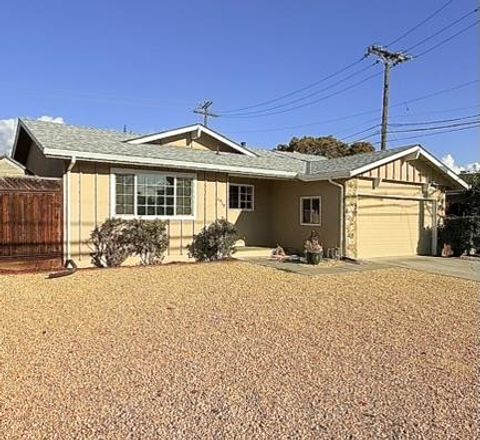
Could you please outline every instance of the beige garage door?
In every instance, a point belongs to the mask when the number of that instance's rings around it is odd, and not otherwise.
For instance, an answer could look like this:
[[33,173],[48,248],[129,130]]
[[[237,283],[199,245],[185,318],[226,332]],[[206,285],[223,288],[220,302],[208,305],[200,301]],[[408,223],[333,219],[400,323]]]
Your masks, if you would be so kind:
[[364,258],[398,256],[411,256],[419,254],[429,254],[431,247],[431,203],[412,200],[390,199],[386,198],[360,197],[358,215],[358,258]]

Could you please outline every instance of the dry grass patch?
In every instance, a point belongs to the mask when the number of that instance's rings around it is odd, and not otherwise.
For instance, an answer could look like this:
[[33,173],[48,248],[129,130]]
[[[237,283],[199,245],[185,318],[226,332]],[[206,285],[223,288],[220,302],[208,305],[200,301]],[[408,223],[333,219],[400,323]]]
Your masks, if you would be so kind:
[[86,271],[67,278],[46,281],[42,275],[0,276],[0,309],[2,314],[0,431],[4,438],[107,438],[351,438],[449,438],[475,438],[475,413],[478,408],[477,372],[479,355],[477,294],[479,283],[400,269],[361,272],[338,276],[306,277],[239,262],[167,267]]

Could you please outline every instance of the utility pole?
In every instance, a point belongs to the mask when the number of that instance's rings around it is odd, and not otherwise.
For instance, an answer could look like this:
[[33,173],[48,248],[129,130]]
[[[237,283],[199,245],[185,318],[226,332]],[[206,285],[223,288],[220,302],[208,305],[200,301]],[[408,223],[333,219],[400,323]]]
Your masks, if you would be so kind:
[[391,68],[399,64],[410,60],[412,57],[402,52],[392,52],[380,46],[372,45],[367,49],[366,56],[373,55],[378,57],[384,64],[384,76],[383,99],[382,118],[381,141],[381,150],[387,150],[388,119],[390,86],[390,78]]
[[192,111],[194,112],[194,113],[203,115],[203,126],[207,126],[208,121],[208,117],[218,117],[218,115],[214,113],[209,111],[209,108],[213,105],[213,101],[205,101]]

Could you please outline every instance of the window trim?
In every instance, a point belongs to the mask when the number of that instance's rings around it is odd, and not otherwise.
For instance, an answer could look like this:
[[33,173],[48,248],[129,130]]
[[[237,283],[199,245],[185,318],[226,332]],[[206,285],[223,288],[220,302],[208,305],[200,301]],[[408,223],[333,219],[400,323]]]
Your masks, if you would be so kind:
[[[229,182],[228,189],[228,209],[231,210],[239,211],[252,212],[255,210],[255,186],[254,184],[234,183]],[[230,205],[230,188],[231,186],[242,187],[248,187],[252,188],[252,208],[231,208]]]
[[[121,168],[111,168],[110,173],[110,217],[126,219],[140,219],[153,220],[157,219],[162,220],[196,220],[197,209],[197,205],[196,201],[197,197],[197,175],[194,173],[187,173],[139,169]],[[144,176],[167,176],[177,178],[192,178],[192,215],[136,215],[138,202],[137,201],[137,177],[141,175]],[[116,174],[134,174],[134,210],[135,214],[116,214]],[[176,184],[174,189],[174,193],[175,207],[176,205]]]
[[[300,225],[305,226],[318,227],[322,226],[322,197],[319,195],[315,195],[311,196],[301,196],[299,200],[299,219]],[[303,201],[307,199],[318,199],[319,201],[319,222],[318,224],[310,223],[304,223],[303,220]]]

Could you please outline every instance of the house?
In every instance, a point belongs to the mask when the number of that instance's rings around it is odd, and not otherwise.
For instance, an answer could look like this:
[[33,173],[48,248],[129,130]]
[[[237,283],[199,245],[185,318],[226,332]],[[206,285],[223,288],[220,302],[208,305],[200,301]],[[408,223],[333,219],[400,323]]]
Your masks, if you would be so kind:
[[460,189],[468,186],[462,179],[422,147],[416,145],[334,159],[293,153],[255,149],[233,141],[211,129],[199,124],[146,135],[138,135],[31,120],[20,120],[11,157],[34,175],[61,178],[63,182],[65,257],[74,258],[81,266],[90,264],[88,237],[93,228],[109,217],[125,217],[160,218],[166,220],[170,237],[168,259],[186,259],[186,246],[203,227],[217,218],[225,218],[236,225],[247,246],[274,246],[278,243],[285,247],[301,249],[305,238],[313,228],[318,230],[325,248],[338,248],[343,255],[355,259],[437,253],[437,227],[444,215],[446,190]]
[[14,177],[21,176],[25,175],[25,168],[20,164],[15,161],[11,158],[7,156],[0,156],[0,177]]

